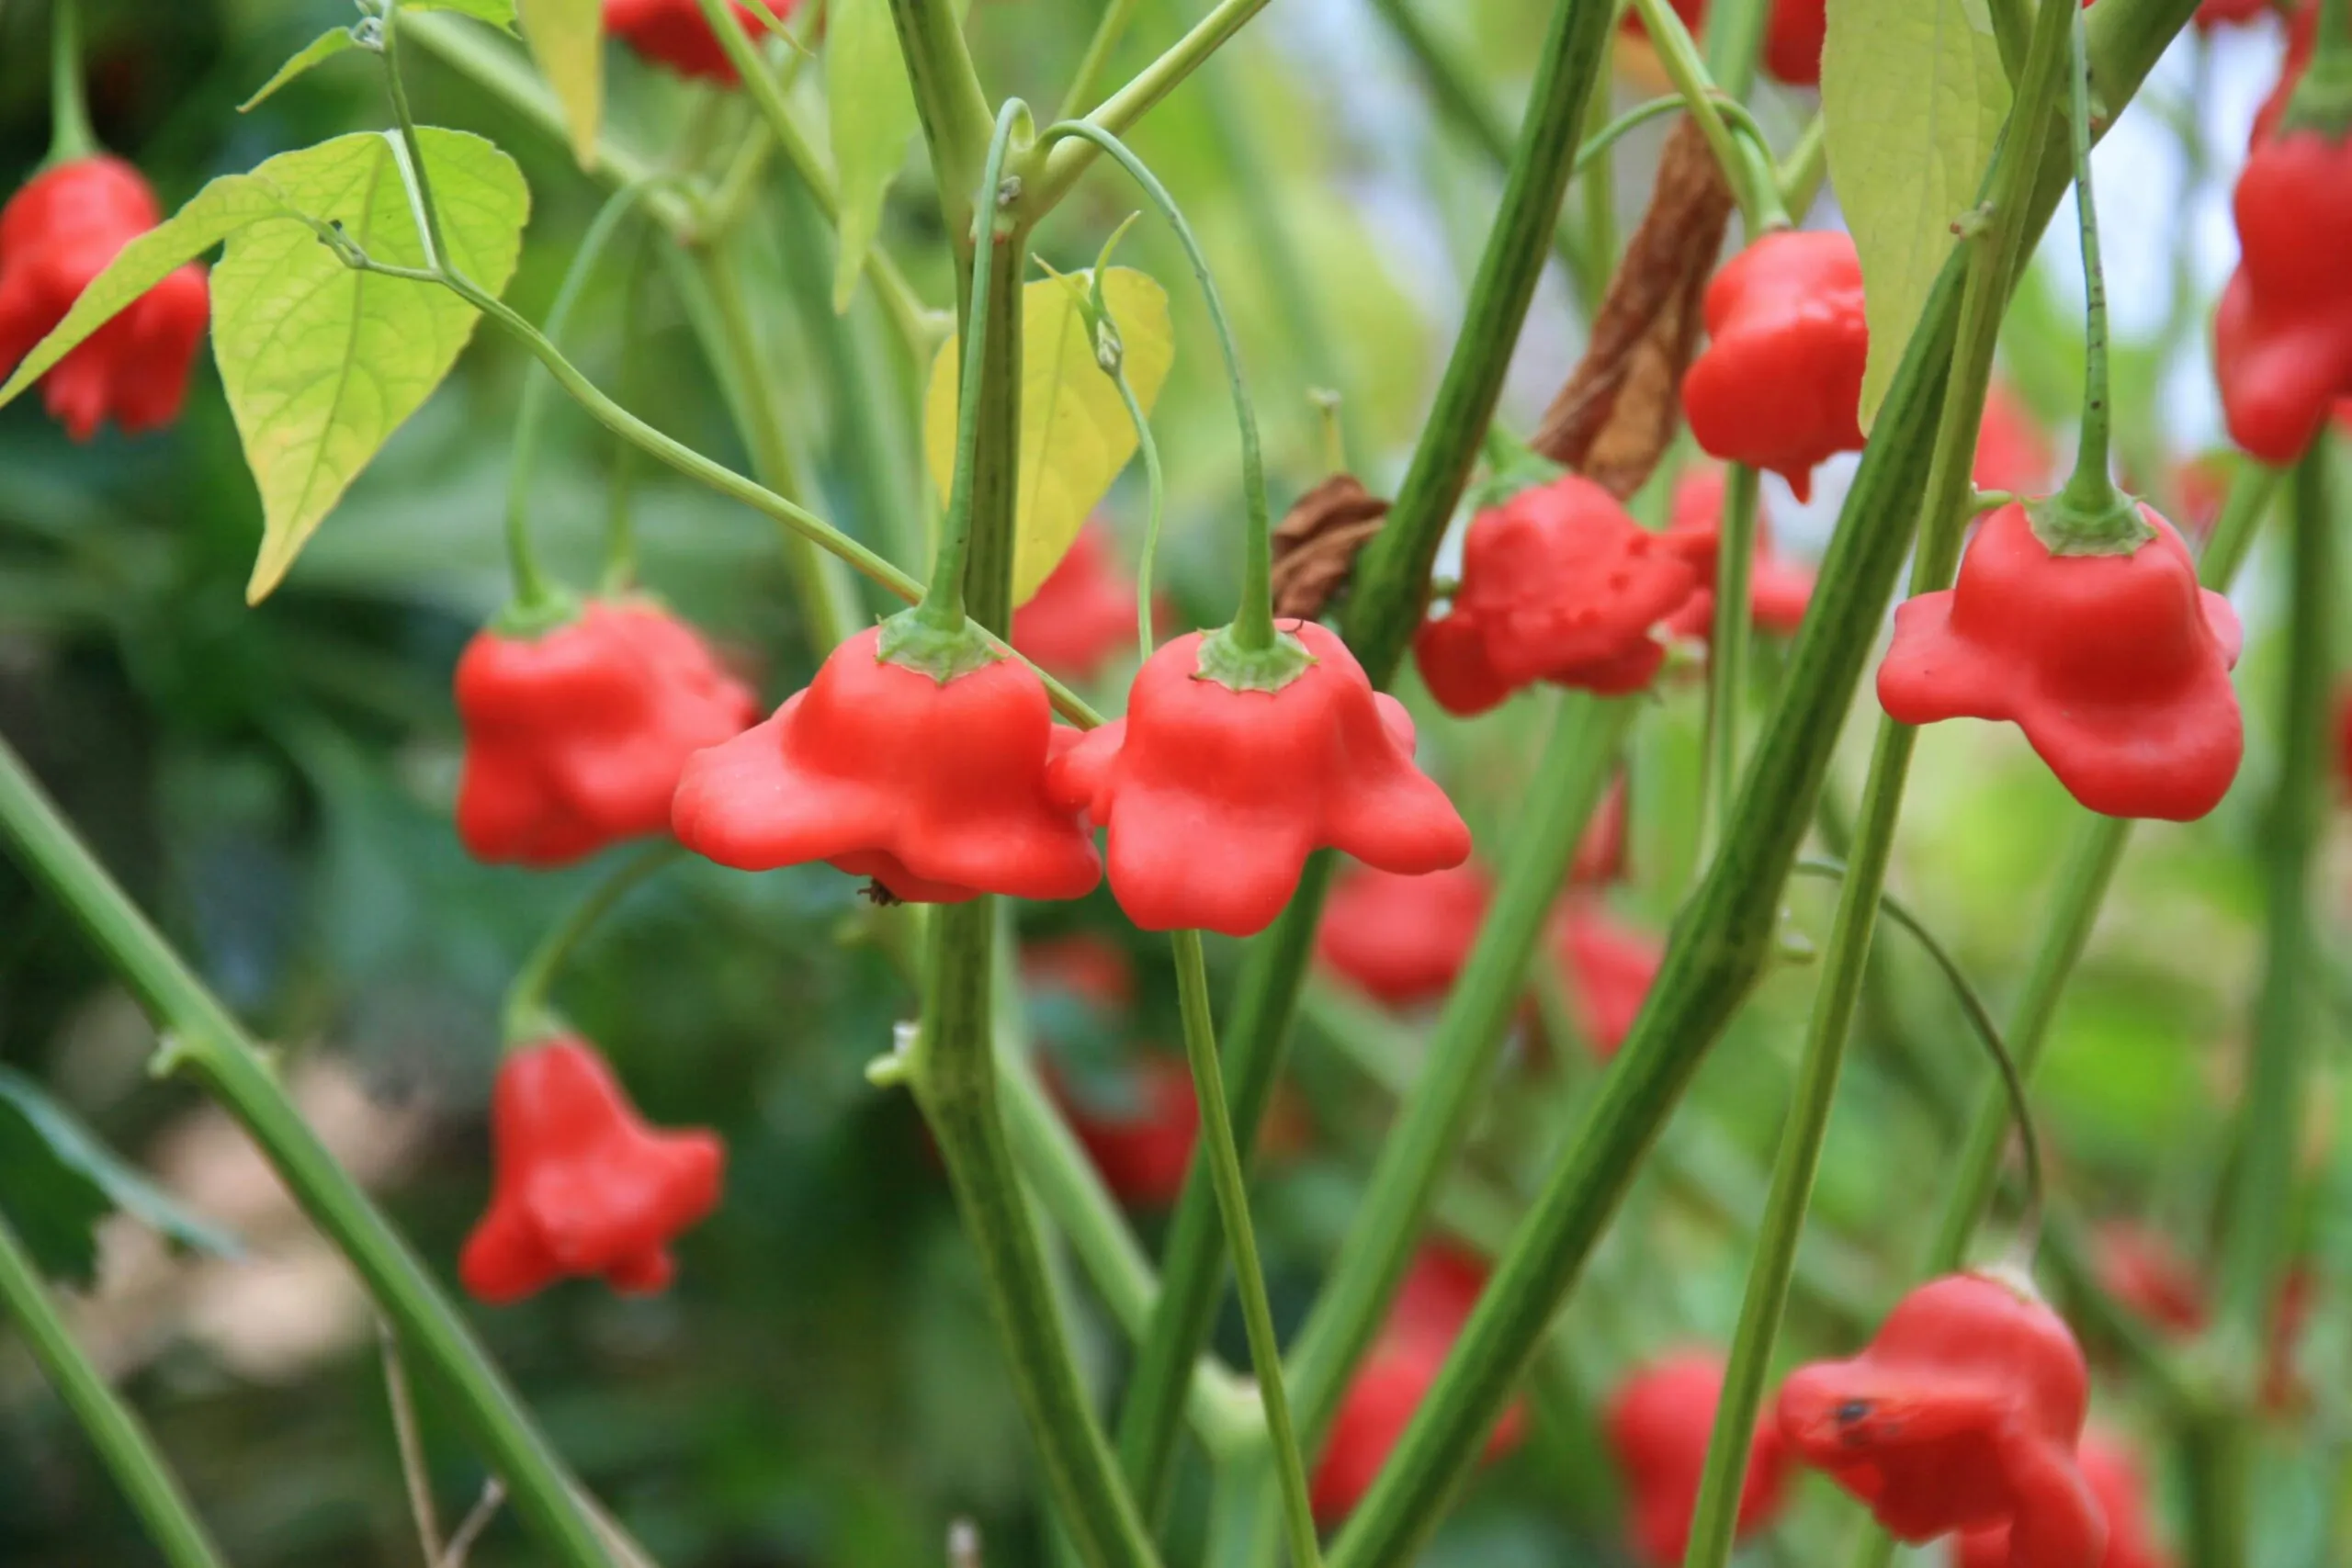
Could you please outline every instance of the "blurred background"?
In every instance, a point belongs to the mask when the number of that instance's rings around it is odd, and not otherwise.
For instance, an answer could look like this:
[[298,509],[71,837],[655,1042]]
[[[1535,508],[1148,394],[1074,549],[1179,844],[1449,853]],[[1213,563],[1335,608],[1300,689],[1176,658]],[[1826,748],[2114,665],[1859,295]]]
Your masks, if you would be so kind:
[[[28,397],[0,414],[0,723],[111,868],[258,1034],[279,1043],[300,1101],[445,1281],[487,1190],[485,1102],[504,986],[539,937],[610,865],[550,875],[473,864],[449,826],[459,738],[447,693],[458,650],[505,596],[499,525],[524,355],[489,331],[356,484],[272,600],[244,606],[260,513],[209,355],[171,432],[73,446]],[[853,880],[823,869],[745,876],[695,863],[666,870],[590,938],[557,993],[655,1122],[714,1126],[732,1150],[725,1206],[681,1244],[679,1284],[650,1301],[572,1284],[474,1319],[564,1452],[651,1551],[673,1568],[936,1562],[949,1517],[978,1518],[996,1562],[1039,1561],[1035,1475],[954,1210],[909,1101],[861,1076],[915,1000],[872,942]],[[194,1089],[147,1076],[152,1033],[68,919],[0,863],[0,1061],[31,1077],[243,1247],[233,1260],[182,1254],[118,1219],[73,1315],[91,1352],[127,1386],[239,1564],[417,1562],[372,1314],[354,1280]],[[1202,232],[1238,314],[1281,508],[1329,470],[1331,442],[1309,393],[1340,390],[1345,453],[1374,491],[1394,485],[1451,341],[1499,183],[1493,164],[1433,112],[1424,80],[1371,0],[1281,0],[1135,137]],[[2276,550],[2246,569],[2248,760],[2237,793],[2207,821],[2139,830],[2038,1083],[2061,1201],[2084,1221],[2151,1224],[2193,1259],[2205,1248],[2259,944],[2254,836],[2274,757]],[[2281,47],[2270,24],[2182,39],[2098,152],[2123,461],[2180,518],[2178,468],[2219,439],[2205,322],[2235,254],[2227,190]],[[1789,950],[1715,1054],[1566,1315],[1566,1362],[1589,1407],[1636,1360],[1683,1343],[1727,1344],[1830,897],[1809,884],[1790,893]],[[1845,1353],[1896,1292],[1985,1067],[1917,951],[1889,937],[1834,1124],[1785,1354]],[[209,177],[341,131],[390,123],[378,75],[356,55],[313,72],[244,117],[234,108],[304,41],[353,17],[347,0],[86,0],[91,96],[99,131],[176,206]],[[742,247],[761,341],[813,506],[903,561],[922,534],[910,367],[891,349],[870,288],[834,315],[831,236],[787,174],[773,174]],[[1949,724],[1924,735],[1893,877],[2002,1011],[2075,810],[2010,729]],[[1292,1134],[1260,1193],[1278,1314],[1302,1315],[1392,1103],[1363,1058],[1408,1068],[1423,1016],[1383,1021],[1327,976],[1297,1048]],[[812,668],[774,528],[665,474],[635,476],[645,580],[781,699]],[[1230,614],[1239,508],[1231,425],[1211,335],[1173,243],[1147,221],[1121,253],[1170,285],[1179,350],[1157,420],[1171,487],[1160,578],[1186,626]],[[2311,1564],[2346,1461],[2343,1280],[2352,1172],[2341,1143],[2313,1148],[2334,1199],[2301,1219],[2319,1293],[2260,1498],[2265,1564]],[[153,1561],[106,1474],[18,1348],[0,1341],[0,1562],[61,1568]],[[1622,1562],[1616,1489],[1589,1422],[1547,1425],[1478,1483],[1429,1560],[1491,1568]],[[731,468],[751,463],[665,272],[610,265],[568,345],[601,386],[620,387],[629,312],[644,326],[624,400]],[[1022,915],[1033,939],[1095,932],[1135,975],[1131,996],[1040,979],[1034,1018],[1080,1089],[1179,1036],[1164,945],[1134,934],[1104,897]],[[1629,875],[1611,911],[1633,931],[1661,934],[1692,868],[1702,682],[1668,681],[1634,742]],[[539,320],[601,195],[547,133],[420,50],[409,62],[420,117],[489,135],[524,164],[536,206],[510,303]],[[2070,209],[2057,218],[2005,339],[2006,380],[2064,456],[2079,387],[2079,279]],[[1544,727],[1540,695],[1471,725],[1442,720],[1414,693],[1427,760],[1495,854]],[[558,399],[533,482],[535,523],[570,581],[589,583],[616,470],[611,442]],[[974,0],[969,33],[991,86],[1053,103],[1093,24],[1096,0]],[[1538,1168],[1596,1069],[1530,1032],[1511,1068],[1544,1087],[1481,1131],[1476,1176],[1504,1195]],[[0,0],[0,187],[14,189],[47,145],[45,5]],[[1546,16],[1531,3],[1418,10],[1512,117]],[[1580,350],[1578,290],[1555,265],[1519,348],[1505,419],[1527,429]],[[615,50],[607,67],[618,131],[659,155],[705,112],[703,95]],[[949,303],[937,219],[916,151],[883,232],[927,306]],[[1816,1563],[1843,1547],[1853,1511],[1816,1480],[1758,1561]],[[1089,265],[1128,198],[1097,179],[1039,237],[1056,266]],[[427,1382],[416,1391],[434,1487],[454,1517],[483,1479]],[[1790,555],[1816,556],[1852,468],[1842,458],[1804,508],[1768,477],[1765,505]],[[1619,144],[1613,202],[1630,229],[1669,119]],[[1116,68],[1140,65],[1198,8],[1148,0]],[[1074,1288],[1092,1371],[1115,1385],[1121,1341],[1083,1288]],[[1104,507],[1119,557],[1133,561],[1143,510],[1133,474]],[[1758,113],[1784,146],[1813,103],[1766,84]],[[474,1555],[484,1567],[533,1561],[522,1530],[500,1519]],[[1874,706],[1865,701],[1830,796],[1853,797]],[[1662,90],[1629,48],[1612,90],[1621,107]],[[2100,1419],[2132,1430],[2134,1393],[2103,1383]]]

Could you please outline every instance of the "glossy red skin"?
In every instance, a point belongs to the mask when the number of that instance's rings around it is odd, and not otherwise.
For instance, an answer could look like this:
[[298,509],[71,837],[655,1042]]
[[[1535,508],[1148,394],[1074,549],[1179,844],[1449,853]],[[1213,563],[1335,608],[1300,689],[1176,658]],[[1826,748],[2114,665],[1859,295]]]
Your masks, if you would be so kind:
[[[2094,1428],[2085,1433],[2077,1452],[2082,1473],[2107,1521],[2110,1536],[2098,1568],[2173,1568],[2175,1559],[2157,1543],[2150,1514],[2145,1480],[2137,1458],[2120,1438]],[[2009,1561],[2009,1530],[2005,1525],[1962,1535],[1955,1558],[1955,1568],[2006,1568]]]
[[679,781],[673,810],[673,831],[686,847],[725,866],[756,871],[819,861],[875,880],[901,900],[958,903],[986,892],[1044,901],[1080,897],[1100,881],[1101,866],[1091,840],[1072,812],[1057,807],[1046,795],[1046,773],[1055,728],[1046,692],[1034,670],[1007,658],[945,682],[879,659],[877,626],[836,647],[809,684],[760,725],[691,759]]
[[1987,390],[1973,468],[1973,482],[1978,489],[2023,495],[2046,494],[2051,485],[2055,458],[2049,439],[2032,415],[2007,389],[1996,383]]
[[1299,637],[1316,661],[1277,692],[1236,691],[1197,674],[1203,633],[1187,634],[1159,649],[1136,672],[1125,719],[1099,728],[1054,761],[1048,776],[1053,799],[1107,830],[1109,882],[1121,908],[1144,931],[1202,929],[1243,937],[1265,929],[1291,898],[1309,852],[1329,846],[1384,871],[1417,875],[1460,865],[1471,852],[1469,831],[1442,789],[1414,766],[1410,719],[1393,698],[1374,692],[1361,667],[1337,635],[1314,622],[1283,622],[1281,628]]
[[1051,1084],[1073,1131],[1114,1194],[1131,1206],[1156,1208],[1171,1204],[1182,1191],[1201,1123],[1197,1100],[1187,1065],[1172,1056],[1142,1053],[1126,1071],[1139,1104],[1125,1113],[1110,1113],[1089,1106],[1057,1080]]
[[662,1132],[642,1122],[603,1057],[584,1042],[565,1036],[509,1055],[497,1074],[492,1106],[493,1190],[490,1207],[463,1247],[459,1275],[469,1292],[493,1305],[519,1301],[560,1277],[602,1275],[615,1291],[633,1295],[665,1290],[675,1273],[668,1244],[713,1211],[720,1196],[725,1147],[707,1131]]
[[1569,874],[1570,886],[1601,886],[1621,878],[1625,871],[1628,834],[1627,784],[1623,773],[1614,777],[1581,836]]
[[1460,582],[1449,615],[1425,624],[1415,641],[1416,660],[1430,693],[1447,711],[1466,716],[1493,707],[1511,692],[1540,680],[1612,694],[1639,690],[1649,682],[1665,653],[1653,630],[1689,600],[1700,575],[1679,543],[1642,527],[1606,491],[1578,476],[1528,489],[1476,515],[1465,537]]
[[695,630],[648,603],[592,600],[577,618],[537,637],[514,637],[486,628],[471,640],[458,664],[454,696],[467,740],[455,814],[458,833],[469,852],[481,860],[543,867],[568,863],[617,841],[664,831],[670,824],[672,795],[690,755],[740,734],[757,716],[752,691],[724,671]]
[[1951,1533],[2007,1524],[2010,1531],[2009,1568],[2098,1568],[2109,1530],[2075,1455],[2086,1411],[2089,1381],[2081,1350],[2057,1314],[2008,1284],[1980,1274],[1940,1277],[1914,1290],[1890,1313],[1872,1342],[1852,1359],[1811,1363],[1790,1373],[1777,1400],[1777,1424],[1794,1454],[1867,1505],[1883,1529],[1914,1545]]
[[2352,254],[2352,136],[2334,142],[2313,129],[2258,139],[2238,181],[2233,204],[2241,243],[2241,261],[2215,310],[2215,373],[2231,436],[2245,451],[2269,464],[2290,463],[2311,444],[2340,398],[2352,394],[2352,267],[2344,259]]
[[1566,998],[1579,1032],[1600,1060],[1610,1059],[1625,1040],[1640,1012],[1663,956],[1663,943],[1656,938],[1620,924],[1601,905],[1585,900],[1573,901],[1558,928],[1556,953],[1566,980]]
[[[738,82],[738,74],[695,0],[604,0],[605,30],[624,41],[644,60],[665,66],[683,76],[732,88]],[[731,7],[747,35],[756,41],[767,36],[768,27],[752,7],[736,0]],[[789,21],[798,0],[769,0],[769,8],[778,19]]]
[[[1452,1336],[1409,1330],[1384,1333],[1354,1375],[1335,1415],[1329,1441],[1310,1477],[1310,1503],[1317,1519],[1328,1527],[1344,1518],[1367,1493],[1437,1377],[1450,1349]],[[1515,1404],[1499,1417],[1481,1457],[1489,1463],[1508,1453],[1523,1439],[1526,1422],[1523,1405]]]
[[1894,642],[1877,675],[1878,696],[1888,716],[1913,726],[1962,716],[2015,722],[2075,799],[2092,810],[2117,817],[2189,820],[2210,812],[2226,793],[2243,757],[2243,726],[2230,674],[2242,641],[2241,626],[2226,598],[2199,587],[2193,560],[2177,532],[2151,508],[2141,508],[2157,536],[2129,557],[2052,557],[2033,534],[2023,505],[2012,503],[1991,513],[1966,547],[1955,589],[1916,596],[1895,609]]
[[[137,170],[121,159],[101,154],[61,164],[35,176],[0,209],[0,377],[12,368],[60,323],[78,297],[130,240],[154,228],[162,218],[151,190]],[[173,423],[182,408],[194,352],[209,321],[209,290],[204,267],[192,262],[174,270],[62,359],[40,378],[46,407],[75,441],[88,441],[109,416],[129,434]]]
[[[1611,1396],[1605,1416],[1605,1437],[1628,1499],[1628,1532],[1637,1559],[1652,1568],[1675,1568],[1683,1562],[1724,1375],[1723,1359],[1711,1352],[1694,1351],[1673,1354],[1634,1371]],[[1770,1411],[1758,1418],[1744,1481],[1735,1534],[1737,1540],[1769,1526],[1783,1503],[1788,1455]]]
[[1767,235],[1739,254],[1711,279],[1702,305],[1710,343],[1692,363],[1683,381],[1682,401],[1694,438],[1712,457],[1781,473],[1801,502],[1809,498],[1812,469],[1833,454],[1861,449],[1859,400],[1868,346],[1860,268],[1852,240],[1843,232],[1788,231]]
[[[1722,469],[1706,467],[1687,472],[1677,481],[1669,512],[1668,537],[1685,540],[1701,572],[1702,585],[1665,624],[1672,636],[1711,639],[1715,599],[1712,584],[1717,558],[1726,480]],[[1755,520],[1754,556],[1750,578],[1751,618],[1758,630],[1775,635],[1792,635],[1801,626],[1815,583],[1814,572],[1776,554],[1767,515],[1759,503]]]
[[1491,880],[1484,869],[1468,863],[1455,868],[1419,875],[1403,875],[1359,866],[1344,871],[1330,891],[1317,938],[1317,954],[1321,964],[1374,998],[1393,1006],[1408,1006],[1443,996],[1453,986],[1472,946],[1492,895]]
[[2094,1241],[2093,1262],[2101,1288],[2116,1300],[2172,1336],[2188,1337],[2203,1331],[2209,1316],[2206,1291],[2199,1271],[2161,1232],[2132,1223],[2111,1223],[2099,1227]]
[[1133,583],[1115,568],[1102,528],[1090,523],[1031,599],[1013,613],[1011,640],[1015,649],[1059,678],[1080,682],[1091,681],[1107,661],[1136,644],[1138,629],[1138,604]]

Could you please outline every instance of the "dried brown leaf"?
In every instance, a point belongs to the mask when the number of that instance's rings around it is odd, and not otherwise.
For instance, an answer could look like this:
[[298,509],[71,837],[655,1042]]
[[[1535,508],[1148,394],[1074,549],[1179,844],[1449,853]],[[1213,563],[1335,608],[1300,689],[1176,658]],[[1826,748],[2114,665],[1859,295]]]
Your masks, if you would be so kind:
[[1311,619],[1317,615],[1348,580],[1356,553],[1380,530],[1389,509],[1390,502],[1372,494],[1351,475],[1339,472],[1299,498],[1272,533],[1272,581],[1276,615]]

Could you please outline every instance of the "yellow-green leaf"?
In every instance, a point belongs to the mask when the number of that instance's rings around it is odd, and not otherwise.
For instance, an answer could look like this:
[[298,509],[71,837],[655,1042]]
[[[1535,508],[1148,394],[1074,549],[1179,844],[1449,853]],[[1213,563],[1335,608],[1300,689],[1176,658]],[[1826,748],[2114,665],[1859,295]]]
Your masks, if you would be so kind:
[[337,28],[323,33],[289,59],[253,95],[238,107],[238,113],[249,112],[288,83],[320,63],[356,46],[357,39],[349,28]]
[[904,164],[907,145],[919,123],[888,0],[832,0],[826,19],[826,85],[831,140],[839,201],[837,261],[832,299],[837,311],[846,311],[879,226],[888,186]]
[[1956,242],[1951,226],[1975,201],[2009,97],[1985,0],[1828,0],[1821,89],[1830,179],[1856,242],[1864,280],[1871,347],[1860,410],[1866,429],[1876,413],[1934,279]]
[[603,0],[516,0],[521,30],[532,54],[560,102],[575,154],[582,168],[594,167],[601,122],[603,82]]
[[[304,222],[259,220],[232,234],[211,276],[213,343],[222,381],[264,506],[264,539],[247,593],[256,603],[279,581],[307,539],[382,444],[443,379],[473,330],[478,313],[440,286],[349,269]],[[426,260],[391,137],[371,133],[348,136],[269,160],[254,171],[287,208],[340,228],[372,261],[413,267]],[[517,261],[529,193],[514,162],[485,140],[460,132],[427,127],[419,133],[452,265],[487,291],[502,291]]]
[[[1137,449],[1136,436],[1113,380],[1100,369],[1080,307],[1091,273],[1030,282],[1024,288],[1020,467],[1013,604],[1025,603],[1065,555],[1091,511]],[[1165,290],[1148,276],[1134,269],[1114,266],[1104,277],[1104,299],[1125,346],[1124,375],[1147,412],[1153,407],[1173,360],[1173,340]],[[933,367],[925,406],[925,447],[931,472],[943,496],[949,489],[954,467],[960,348],[951,337]]]
[[510,31],[514,28],[516,8],[514,0],[402,0],[401,10],[405,12],[434,10],[445,10],[469,17]]

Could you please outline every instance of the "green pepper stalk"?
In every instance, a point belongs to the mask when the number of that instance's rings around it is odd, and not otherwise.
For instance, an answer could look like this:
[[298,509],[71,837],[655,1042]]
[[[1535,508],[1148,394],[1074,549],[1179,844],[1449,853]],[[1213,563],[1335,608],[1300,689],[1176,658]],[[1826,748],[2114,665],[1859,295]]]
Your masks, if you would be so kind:
[[51,50],[51,141],[41,167],[45,168],[94,155],[100,148],[86,108],[81,58],[81,35],[78,0],[53,0]]

